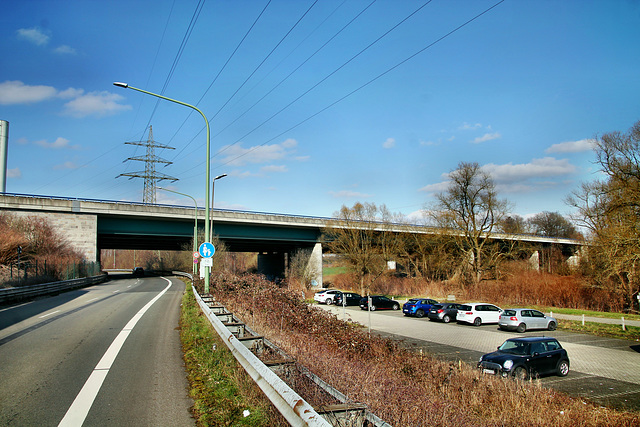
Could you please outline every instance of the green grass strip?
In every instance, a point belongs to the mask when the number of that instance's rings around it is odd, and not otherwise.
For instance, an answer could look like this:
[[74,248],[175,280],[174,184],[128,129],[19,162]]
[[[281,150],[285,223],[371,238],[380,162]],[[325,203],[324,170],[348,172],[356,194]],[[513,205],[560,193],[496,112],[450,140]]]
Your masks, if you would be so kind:
[[585,333],[598,336],[625,339],[640,342],[640,327],[628,326],[625,327],[626,331],[623,331],[621,325],[587,322],[583,326],[581,321],[568,320],[558,319],[558,329],[567,331]]
[[194,401],[192,410],[198,426],[268,426],[281,425],[282,418],[257,386],[240,365],[219,337],[207,319],[202,313],[189,286],[182,299],[181,325],[181,337],[188,378],[191,387],[190,394]]

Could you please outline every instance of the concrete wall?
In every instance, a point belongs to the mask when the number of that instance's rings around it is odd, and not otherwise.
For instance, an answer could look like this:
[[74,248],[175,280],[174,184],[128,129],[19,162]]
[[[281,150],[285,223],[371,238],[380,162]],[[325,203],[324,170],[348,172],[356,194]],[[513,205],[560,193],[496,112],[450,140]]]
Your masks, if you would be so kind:
[[84,255],[85,260],[93,262],[98,261],[97,244],[97,216],[90,214],[64,213],[48,212],[37,212],[15,211],[5,210],[19,217],[28,217],[45,218],[54,229],[75,249]]

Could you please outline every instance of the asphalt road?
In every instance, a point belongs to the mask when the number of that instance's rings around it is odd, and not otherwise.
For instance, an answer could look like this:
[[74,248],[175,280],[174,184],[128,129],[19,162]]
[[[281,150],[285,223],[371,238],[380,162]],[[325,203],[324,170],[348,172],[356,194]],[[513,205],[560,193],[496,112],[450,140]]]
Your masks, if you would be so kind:
[[[548,376],[540,379],[541,384],[577,397],[588,399],[596,403],[603,405],[640,411],[640,342],[598,337],[590,335],[555,331],[528,331],[522,334],[497,330],[497,325],[486,325],[475,327],[463,324],[432,322],[425,318],[421,319],[406,317],[399,311],[377,311],[370,314],[372,332],[400,339],[408,346],[417,351],[422,350],[444,360],[451,361],[461,360],[475,367],[480,355],[493,351],[506,339],[519,336],[551,336],[556,337],[568,353],[572,369],[567,377]],[[344,310],[340,307],[319,305],[334,313],[340,318],[357,322],[369,327],[369,314],[358,307],[348,307]]]
[[7,308],[0,308],[0,426],[56,426],[60,425],[109,426],[189,426],[196,424],[188,411],[193,402],[189,399],[178,329],[179,308],[185,285],[178,279],[157,277],[125,278]]

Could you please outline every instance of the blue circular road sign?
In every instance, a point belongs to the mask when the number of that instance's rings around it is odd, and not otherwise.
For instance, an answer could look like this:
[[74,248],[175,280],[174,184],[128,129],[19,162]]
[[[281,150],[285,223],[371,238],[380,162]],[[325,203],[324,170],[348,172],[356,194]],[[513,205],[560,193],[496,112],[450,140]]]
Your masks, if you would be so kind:
[[200,255],[204,258],[210,258],[214,255],[215,251],[215,248],[213,244],[209,242],[203,242],[199,247],[199,251]]

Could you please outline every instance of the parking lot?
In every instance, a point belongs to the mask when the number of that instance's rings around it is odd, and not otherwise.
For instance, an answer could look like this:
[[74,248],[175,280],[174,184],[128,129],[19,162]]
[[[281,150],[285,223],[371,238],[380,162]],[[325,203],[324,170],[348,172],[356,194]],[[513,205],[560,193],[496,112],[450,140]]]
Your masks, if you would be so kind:
[[567,377],[548,376],[540,379],[541,384],[580,398],[585,398],[602,405],[631,409],[640,411],[640,342],[612,339],[560,331],[529,331],[523,334],[498,330],[497,325],[485,325],[478,327],[452,323],[447,324],[403,316],[401,311],[381,311],[371,312],[363,311],[358,307],[340,307],[319,305],[340,318],[356,322],[368,327],[370,322],[372,332],[399,339],[407,346],[417,351],[422,350],[443,360],[456,361],[460,360],[474,367],[480,355],[493,351],[508,338],[520,336],[551,336],[557,338],[568,352],[571,363],[571,371]]

